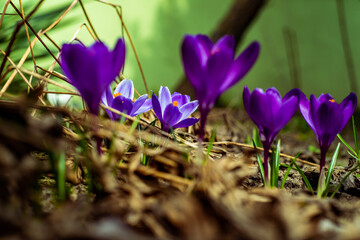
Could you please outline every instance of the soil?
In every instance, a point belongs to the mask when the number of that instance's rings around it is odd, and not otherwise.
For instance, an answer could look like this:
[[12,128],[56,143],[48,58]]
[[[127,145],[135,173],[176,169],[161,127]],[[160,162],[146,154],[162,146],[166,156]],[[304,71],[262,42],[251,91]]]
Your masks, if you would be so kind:
[[[256,162],[256,151],[246,144],[255,127],[242,110],[214,109],[209,116],[206,132],[207,141],[216,127],[216,137],[209,157],[204,157],[208,145],[205,141],[200,150],[196,135],[198,126],[176,130],[176,141],[171,134],[164,133],[157,128],[140,124],[142,130],[132,129],[130,120],[125,125],[102,118],[98,119],[83,113],[73,113],[64,109],[35,107],[37,113],[32,117],[33,105],[20,102],[16,104],[0,103],[0,110],[4,113],[0,117],[0,181],[2,186],[0,197],[0,238],[8,239],[201,239],[360,239],[360,182],[356,172],[347,179],[334,197],[319,199],[307,189],[298,171],[290,170],[284,189],[264,189]],[[300,117],[295,117],[278,136],[281,140],[281,152],[293,157],[301,150],[298,163],[315,190],[317,186],[319,154],[309,150],[309,146],[317,147],[315,137]],[[330,183],[335,186],[356,162],[347,153],[345,147],[341,146],[338,163]],[[67,169],[66,182],[66,197],[63,201],[59,196],[59,181],[57,153],[65,152]],[[351,129],[345,129],[343,137],[352,144]],[[102,140],[101,155],[97,155],[95,145],[98,139]],[[279,183],[283,178],[287,168],[281,166]],[[153,114],[144,115],[144,120],[150,122],[154,119]],[[281,157],[281,163],[290,164],[289,158]],[[330,154],[337,143],[333,143]],[[146,160],[146,166],[140,163]]]

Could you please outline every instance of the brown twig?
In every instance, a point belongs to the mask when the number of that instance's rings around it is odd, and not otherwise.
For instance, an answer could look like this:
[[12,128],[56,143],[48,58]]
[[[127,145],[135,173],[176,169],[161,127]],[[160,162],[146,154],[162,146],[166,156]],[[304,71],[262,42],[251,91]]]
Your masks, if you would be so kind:
[[5,13],[7,12],[6,11],[9,4],[11,0],[7,0],[7,2],[5,4],[3,11],[1,15],[0,22],[0,29],[2,24],[2,23],[5,15],[9,15]]
[[[24,27],[25,29],[26,35],[29,45],[32,58],[32,59],[34,66],[35,71],[37,72],[36,66],[37,66],[35,58],[33,51],[33,48],[31,46],[31,42],[28,29],[26,22],[27,21],[22,22],[24,23]],[[25,19],[25,15],[23,7],[22,0],[19,0],[20,5],[21,15],[22,19]]]
[[[213,142],[213,145],[234,145],[238,146],[255,150],[254,146],[247,144],[240,143],[234,142],[227,142],[223,141],[225,142]],[[308,161],[297,158],[296,161],[312,166],[317,167],[319,167],[319,165],[314,163],[308,162]],[[280,153],[280,156],[287,158],[291,160],[295,158],[296,157],[291,156],[286,154]],[[258,147],[256,149],[261,151],[265,151],[263,150],[265,149]],[[208,143],[203,143],[206,144]],[[271,153],[271,150],[270,151]]]
[[[23,24],[23,22],[28,20],[37,10],[40,6],[43,1],[44,0],[40,0],[36,6],[33,9],[26,17],[26,18],[21,21],[16,23],[16,26],[13,32],[8,45],[7,45],[5,53],[7,53],[6,54],[0,66],[0,83],[1,83],[3,79],[2,75],[3,69],[4,71],[6,61],[6,57],[10,55],[13,44],[15,43],[16,37],[20,29]],[[20,12],[16,9],[18,14],[22,18],[22,16]],[[12,2],[10,0],[9,3],[13,6],[14,6]]]
[[48,52],[54,59],[54,60],[58,61],[58,60],[50,50],[40,37],[28,22],[28,21],[29,20],[22,18],[22,16],[20,12],[12,2],[10,2],[10,3],[14,9],[19,15],[27,25],[33,33],[38,39],[42,44],[44,47]]
[[96,37],[97,40],[101,40],[100,39],[94,27],[93,26],[91,21],[90,18],[89,18],[84,6],[81,0],[79,0],[80,5],[87,21],[89,24],[91,29],[94,33]]

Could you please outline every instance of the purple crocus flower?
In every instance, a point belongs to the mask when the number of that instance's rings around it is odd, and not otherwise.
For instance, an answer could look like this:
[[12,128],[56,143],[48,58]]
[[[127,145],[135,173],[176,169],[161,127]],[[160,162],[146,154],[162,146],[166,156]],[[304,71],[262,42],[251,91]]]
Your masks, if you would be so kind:
[[[152,109],[152,104],[151,99],[147,99],[147,94],[141,96],[135,101],[133,101],[134,95],[134,86],[132,80],[128,79],[123,79],[117,86],[112,95],[110,86],[107,88],[102,97],[102,103],[105,105],[131,116],[135,116],[142,113],[146,112]],[[112,120],[117,120],[121,119],[121,116],[110,111],[106,109],[109,116]]]
[[247,86],[245,86],[243,94],[243,102],[246,110],[249,116],[256,125],[258,126],[260,139],[263,145],[264,151],[264,162],[265,184],[269,184],[269,163],[268,158],[269,154],[269,150],[274,139],[278,133],[292,117],[298,109],[300,90],[298,89],[294,89],[290,91],[282,98],[279,92],[274,88],[270,88],[265,91],[257,87],[251,94]]
[[62,47],[60,65],[63,71],[70,81],[71,84],[76,87],[79,92],[86,103],[90,112],[93,114],[97,115],[102,95],[105,90],[116,77],[118,75],[124,64],[125,58],[125,45],[123,39],[119,39],[113,51],[110,51],[104,43],[100,42],[96,42],[91,47],[86,47],[80,44],[64,44]]
[[321,152],[320,171],[320,176],[326,161],[326,154],[331,144],[337,135],[345,126],[353,114],[357,104],[357,98],[355,93],[350,93],[340,104],[336,103],[332,96],[329,94],[321,94],[319,98],[317,98],[312,94],[309,101],[302,92],[300,99],[300,103],[299,105],[300,111],[306,121],[315,134],[320,147]]
[[175,92],[172,95],[167,87],[162,87],[161,85],[159,92],[159,96],[158,98],[154,92],[152,96],[152,101],[153,109],[157,117],[161,123],[163,130],[168,132],[171,129],[188,127],[196,123],[200,119],[188,117],[195,111],[198,106],[198,100],[190,101],[190,97],[187,95],[183,95],[179,93]]
[[255,62],[259,54],[260,46],[258,42],[252,42],[234,61],[235,51],[235,42],[233,36],[225,36],[219,39],[214,45],[206,35],[186,35],[182,44],[182,60],[186,75],[193,86],[199,103],[199,109],[201,114],[199,138],[203,140],[204,134],[204,129],[208,113],[214,105],[217,98],[225,91],[242,79],[251,68]]

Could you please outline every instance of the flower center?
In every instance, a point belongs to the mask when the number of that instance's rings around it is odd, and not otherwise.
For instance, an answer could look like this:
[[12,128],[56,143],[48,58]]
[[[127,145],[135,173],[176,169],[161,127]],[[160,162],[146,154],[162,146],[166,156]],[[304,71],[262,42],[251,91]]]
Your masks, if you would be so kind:
[[178,101],[174,101],[173,104],[175,107],[178,106]]
[[122,93],[114,93],[113,96],[114,98],[122,95],[120,94]]
[[333,99],[328,100],[331,102],[335,102],[335,100]]

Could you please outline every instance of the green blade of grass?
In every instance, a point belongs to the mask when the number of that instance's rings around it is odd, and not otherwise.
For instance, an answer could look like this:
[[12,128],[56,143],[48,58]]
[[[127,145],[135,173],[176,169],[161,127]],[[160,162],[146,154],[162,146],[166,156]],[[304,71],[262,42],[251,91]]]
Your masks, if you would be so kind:
[[280,189],[283,189],[287,178],[289,174],[291,169],[292,169],[293,164],[291,163],[289,167],[288,167],[286,171],[280,187]]
[[263,164],[257,150],[256,144],[255,143],[253,139],[253,145],[255,149],[256,153],[256,157],[259,168],[260,173],[261,175],[262,181],[265,187],[265,182],[264,169]]
[[216,124],[215,126],[211,136],[210,141],[208,145],[207,151],[207,155],[208,157],[211,151],[213,146],[213,142],[215,141],[217,126]]
[[274,187],[278,187],[279,168],[280,164],[280,146],[281,144],[279,139],[277,145],[277,146],[275,151],[272,152],[276,154],[272,154],[271,174],[271,180],[270,178],[271,186]]
[[360,167],[360,163],[358,164],[349,171],[345,176],[339,183],[332,194],[331,194],[330,198],[333,198],[334,196],[341,186],[345,181],[351,174],[352,173],[357,170],[358,167]]
[[138,115],[134,121],[133,121],[131,125],[128,133],[130,134],[128,135],[132,135],[132,134],[138,125],[140,119],[140,115]]
[[58,155],[58,171],[57,178],[58,192],[58,196],[60,201],[64,201],[66,198],[66,172],[65,155],[63,152]]
[[356,156],[357,156],[357,155],[356,151],[352,148],[351,147],[340,135],[339,133],[337,136],[342,143]]
[[296,163],[296,160],[294,159],[293,158],[292,162],[295,166],[297,171],[299,172],[303,179],[305,184],[309,190],[310,190],[313,195],[314,193],[313,189],[310,183],[304,173],[299,167]]
[[334,153],[331,160],[328,172],[326,176],[325,184],[326,188],[328,187],[332,176],[333,171],[335,167],[339,151],[340,145],[340,144],[339,142]]
[[348,154],[355,159],[359,161],[360,161],[360,158],[354,155],[349,151],[347,151]]
[[[280,189],[283,189],[287,178],[292,168],[293,169],[292,165],[293,166],[294,165],[292,161],[290,165],[281,164],[287,167],[287,171],[286,171],[283,179],[281,185]],[[296,156],[294,157],[294,161],[296,161],[296,160],[299,156],[301,153],[302,152],[298,152]]]
[[354,141],[356,152],[357,154],[355,155],[358,155],[360,151],[360,147],[358,143],[358,139],[357,128],[356,128],[354,116],[352,116],[352,126],[354,137]]
[[262,147],[262,143],[259,136],[259,132],[257,128],[254,128],[253,131],[253,143],[255,144],[254,146],[262,148],[260,147]]
[[171,133],[173,136],[175,142],[178,143],[176,136],[176,135],[173,128],[171,127],[170,129]]

